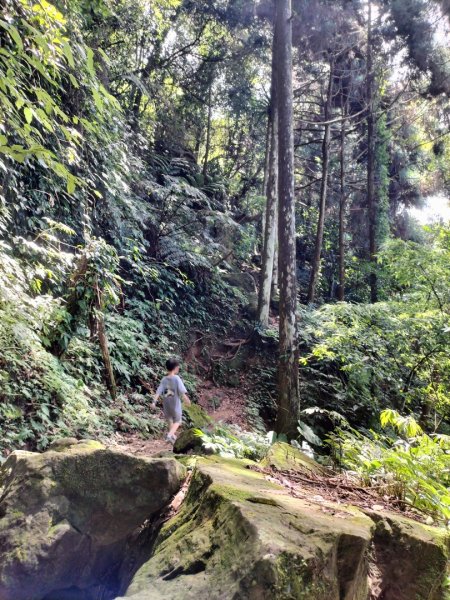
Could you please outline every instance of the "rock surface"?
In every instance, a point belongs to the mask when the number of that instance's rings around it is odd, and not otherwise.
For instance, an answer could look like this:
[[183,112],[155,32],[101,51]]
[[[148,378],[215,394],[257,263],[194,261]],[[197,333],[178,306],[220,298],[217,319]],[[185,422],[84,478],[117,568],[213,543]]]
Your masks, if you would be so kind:
[[173,447],[174,454],[183,454],[192,453],[203,454],[202,447],[202,443],[201,438],[197,436],[194,429],[186,429],[181,432],[176,441]]
[[324,472],[324,468],[303,452],[284,442],[275,442],[270,448],[265,458],[261,461],[261,466],[273,468],[279,471],[292,471],[301,474],[317,473],[320,474]]
[[442,583],[446,572],[448,539],[442,531],[388,513],[364,514],[360,509],[324,502],[316,503],[293,498],[285,488],[269,481],[260,473],[250,469],[247,462],[210,457],[198,460],[188,495],[179,513],[161,529],[153,557],[137,572],[124,598],[135,600],[189,599],[232,600],[443,600]]
[[202,407],[197,404],[192,404],[183,406],[183,419],[185,423],[189,428],[208,429],[214,425],[213,421],[206,411]]
[[[448,562],[448,533],[385,511],[372,511],[312,498],[298,499],[249,461],[209,457],[189,458],[196,464],[185,500],[177,513],[158,530],[168,501],[180,488],[186,469],[173,458],[144,459],[105,449],[100,443],[61,440],[47,453],[13,452],[0,471],[0,600],[111,600],[122,594],[133,600],[303,600],[444,600],[443,582]],[[315,470],[314,461],[288,446],[275,443],[263,464],[276,469]],[[184,498],[185,487],[177,496]]]
[[118,579],[129,536],[148,519],[160,513],[180,487],[185,470],[175,459],[143,459],[105,449],[99,442],[77,442],[71,439],[69,443],[59,443],[51,450],[42,454],[19,451],[12,453],[2,467],[0,473],[0,600],[50,600],[112,598],[111,592],[119,585]]

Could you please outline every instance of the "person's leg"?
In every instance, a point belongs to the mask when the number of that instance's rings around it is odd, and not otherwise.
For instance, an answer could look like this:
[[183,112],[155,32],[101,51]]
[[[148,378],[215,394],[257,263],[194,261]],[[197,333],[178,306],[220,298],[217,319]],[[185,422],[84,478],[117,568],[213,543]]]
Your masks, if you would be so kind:
[[180,422],[173,422],[169,430],[169,434],[167,435],[175,437],[175,435],[181,424]]
[[170,432],[173,425],[173,418],[169,416],[166,416],[166,421],[168,429],[166,436],[166,440],[169,441]]
[[173,407],[173,423],[170,428],[169,433],[169,437],[174,443],[176,439],[176,434],[181,424],[182,420],[182,416],[181,401],[177,401]]

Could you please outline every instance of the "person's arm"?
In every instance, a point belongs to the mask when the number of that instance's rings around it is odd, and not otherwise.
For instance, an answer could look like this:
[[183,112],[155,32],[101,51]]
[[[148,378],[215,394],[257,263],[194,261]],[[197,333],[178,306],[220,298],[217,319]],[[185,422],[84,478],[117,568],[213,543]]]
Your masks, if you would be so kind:
[[186,405],[190,405],[192,403],[187,395],[187,390],[184,384],[184,383],[180,377],[178,377],[178,382],[179,394],[181,399]]
[[190,404],[191,406],[191,402],[187,394],[182,394],[181,399],[183,402],[184,403],[189,406]]
[[160,383],[160,384],[158,387],[154,396],[152,404],[151,403],[152,408],[156,408],[158,400],[163,391],[162,387],[162,383]]

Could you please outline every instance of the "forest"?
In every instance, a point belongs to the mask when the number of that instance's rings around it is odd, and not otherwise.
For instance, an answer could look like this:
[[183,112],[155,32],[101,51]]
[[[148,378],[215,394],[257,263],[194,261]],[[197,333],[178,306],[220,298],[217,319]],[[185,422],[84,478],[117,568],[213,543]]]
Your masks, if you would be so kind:
[[[0,563],[0,600],[89,600],[174,598],[340,600],[436,600],[450,598],[449,553],[450,479],[450,1],[439,0],[0,0]],[[333,517],[331,560],[324,548],[301,559],[279,540],[277,550],[248,548],[242,521],[256,517],[231,510],[227,504],[243,502],[220,490],[237,485],[256,511],[277,510],[269,486],[281,486],[289,498],[353,505],[362,511],[357,535]],[[190,400],[173,452],[162,411],[151,404],[169,358],[178,360]],[[51,531],[60,546],[38,542],[36,505],[25,498],[48,494],[45,516],[56,527],[69,522],[71,534]],[[69,557],[91,511],[89,569]],[[289,526],[273,517],[278,537],[300,536],[291,548],[304,547],[304,525]],[[138,504],[150,492],[139,479],[146,469],[163,499],[158,506]],[[120,502],[129,503],[128,487],[138,490],[126,515],[106,493],[108,486],[120,487]],[[34,488],[45,463],[63,491],[51,497],[50,484]],[[55,497],[88,504],[69,518]],[[218,534],[196,513],[199,502],[220,525]],[[406,564],[400,578],[388,565],[400,551]],[[123,559],[124,541],[138,525],[137,542]],[[24,559],[21,553],[32,532],[36,556]],[[108,527],[116,519],[124,531],[113,541]],[[262,477],[259,490],[250,491],[252,469]],[[69,570],[54,566],[67,551]],[[404,540],[419,523],[427,532]],[[209,535],[212,549],[199,554]],[[217,546],[224,551],[218,563],[214,558]],[[192,540],[185,548],[179,531]],[[382,508],[395,516],[379,517]]]

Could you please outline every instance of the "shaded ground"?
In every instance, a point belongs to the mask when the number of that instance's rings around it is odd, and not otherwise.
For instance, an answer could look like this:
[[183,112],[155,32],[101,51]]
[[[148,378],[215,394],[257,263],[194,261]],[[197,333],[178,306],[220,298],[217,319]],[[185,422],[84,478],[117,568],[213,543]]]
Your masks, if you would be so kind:
[[238,425],[243,428],[248,427],[246,416],[246,394],[242,385],[237,388],[215,386],[212,381],[204,381],[198,390],[199,404],[215,421],[220,422]]

